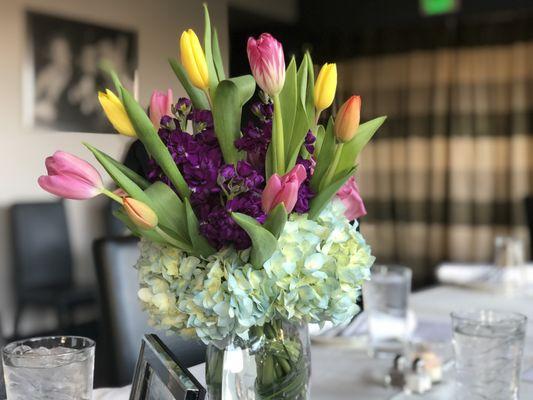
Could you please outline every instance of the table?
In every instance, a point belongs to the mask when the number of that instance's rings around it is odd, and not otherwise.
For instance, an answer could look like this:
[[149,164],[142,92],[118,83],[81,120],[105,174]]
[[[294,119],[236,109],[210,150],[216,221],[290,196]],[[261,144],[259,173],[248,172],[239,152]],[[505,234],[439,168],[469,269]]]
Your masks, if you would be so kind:
[[[385,361],[370,361],[365,352],[355,348],[320,346],[314,345],[312,351],[312,374],[311,383],[313,400],[386,400],[448,400],[453,397],[453,385],[449,381],[436,386],[434,390],[423,396],[408,396],[380,384],[388,365]],[[524,369],[533,368],[533,299],[529,297],[510,297],[450,286],[440,286],[412,294],[411,307],[420,319],[426,317],[435,320],[449,321],[450,311],[477,308],[491,308],[524,313],[528,317],[528,331],[524,361]],[[95,400],[128,400],[128,389],[124,388],[120,390],[106,391],[99,390],[95,392]],[[521,398],[526,399],[533,398],[533,383],[521,381]],[[196,366],[196,374],[201,373]]]

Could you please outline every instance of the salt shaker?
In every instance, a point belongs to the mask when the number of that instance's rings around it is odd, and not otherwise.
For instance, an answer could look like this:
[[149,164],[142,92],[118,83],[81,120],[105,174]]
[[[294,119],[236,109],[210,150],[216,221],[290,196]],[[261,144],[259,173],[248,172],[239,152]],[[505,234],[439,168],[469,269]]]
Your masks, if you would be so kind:
[[405,371],[407,364],[406,358],[403,355],[399,354],[394,358],[393,366],[390,369],[388,374],[385,379],[386,385],[399,388],[403,388],[405,385]]

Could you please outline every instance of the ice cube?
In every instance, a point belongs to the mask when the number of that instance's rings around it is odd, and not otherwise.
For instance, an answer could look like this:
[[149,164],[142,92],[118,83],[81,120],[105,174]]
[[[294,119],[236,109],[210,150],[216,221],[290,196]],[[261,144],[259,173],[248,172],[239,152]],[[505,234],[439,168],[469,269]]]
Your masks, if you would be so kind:
[[31,347],[30,347],[26,345],[20,345],[16,347],[13,350],[13,354],[16,355],[22,355],[32,350]]

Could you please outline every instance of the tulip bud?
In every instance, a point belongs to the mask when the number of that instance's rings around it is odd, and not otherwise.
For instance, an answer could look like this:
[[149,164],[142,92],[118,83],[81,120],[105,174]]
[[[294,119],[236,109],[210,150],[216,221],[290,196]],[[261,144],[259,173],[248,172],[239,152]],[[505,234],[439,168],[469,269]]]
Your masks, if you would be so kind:
[[248,38],[247,48],[247,52],[250,65],[254,78],[261,89],[272,97],[280,93],[284,85],[285,79],[285,62],[282,44],[268,33],[263,33],[257,40],[252,37]]
[[108,119],[115,129],[121,134],[128,136],[136,136],[135,130],[131,122],[124,106],[118,97],[113,92],[106,88],[106,93],[100,92],[98,94],[99,101]]
[[150,230],[155,228],[158,224],[158,218],[154,211],[150,207],[144,203],[140,201],[134,199],[130,197],[123,198],[123,205],[126,212],[129,217],[133,223],[137,226],[142,229]]
[[156,91],[153,92],[151,97],[150,104],[150,118],[154,127],[158,130],[161,124],[161,118],[164,116],[171,116],[172,112],[173,94],[171,89],[168,89],[166,94],[162,92]]
[[314,101],[316,110],[320,112],[331,106],[334,99],[337,85],[337,73],[336,64],[331,64],[325,63],[322,67],[315,82],[314,93]]
[[346,218],[351,221],[359,218],[367,214],[367,212],[354,177],[352,175],[346,182],[337,193],[337,197],[341,200],[346,208],[345,213]]
[[204,52],[197,36],[192,29],[183,32],[180,39],[180,43],[181,61],[186,71],[189,78],[193,85],[202,90],[206,90],[209,86],[209,81],[208,70]]
[[88,199],[97,196],[103,192],[104,188],[101,177],[97,170],[90,164],[84,160],[73,155],[62,151],[56,151],[52,157],[47,157],[45,163],[47,171],[47,175],[40,176],[37,183],[46,191],[60,197],[79,200]]
[[359,126],[360,120],[361,100],[360,96],[356,96],[354,95],[349,98],[341,107],[338,112],[335,121],[334,129],[337,140],[342,143],[349,142],[356,134]]
[[279,204],[283,203],[287,212],[290,213],[296,204],[298,197],[298,192],[301,185],[305,180],[307,176],[305,169],[301,164],[297,164],[290,172],[281,177],[277,174],[273,174],[269,179],[262,194],[262,208],[265,213],[269,212]]

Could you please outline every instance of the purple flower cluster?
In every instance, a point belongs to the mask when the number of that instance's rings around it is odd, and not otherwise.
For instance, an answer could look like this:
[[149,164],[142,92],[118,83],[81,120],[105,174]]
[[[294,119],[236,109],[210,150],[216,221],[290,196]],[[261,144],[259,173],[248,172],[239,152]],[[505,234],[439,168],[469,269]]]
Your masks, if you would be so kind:
[[[232,245],[238,250],[246,249],[252,244],[246,232],[235,223],[231,216],[230,212],[239,212],[255,218],[259,223],[264,223],[266,216],[261,207],[261,196],[265,185],[264,170],[266,152],[270,143],[272,131],[272,104],[259,102],[252,105],[252,111],[256,118],[243,129],[243,136],[235,142],[235,146],[247,154],[246,160],[239,161],[236,166],[223,163],[223,157],[214,130],[212,114],[209,110],[192,110],[189,99],[180,99],[173,108],[176,118],[165,116],[162,120],[159,135],[167,147],[191,190],[191,203],[199,219],[200,231],[216,249]],[[299,157],[297,162],[305,167],[308,177],[299,189],[295,212],[302,213],[309,211],[309,201],[314,195],[309,185],[310,177],[314,166],[313,161]],[[150,171],[147,177],[152,181],[160,180],[173,187],[171,183],[154,160],[150,160]],[[311,153],[315,137],[309,131],[305,140],[306,149]],[[188,121],[192,122],[193,134],[186,132]]]
[[242,129],[243,136],[235,141],[235,147],[239,150],[247,152],[247,161],[255,168],[260,171],[264,171],[265,160],[268,147],[271,140],[272,132],[272,119],[273,107],[271,103],[266,103],[257,102],[252,105],[252,111],[259,121],[249,121],[248,125]]

